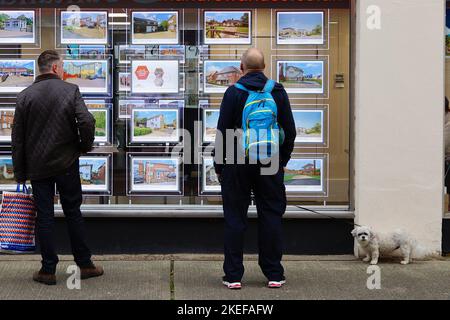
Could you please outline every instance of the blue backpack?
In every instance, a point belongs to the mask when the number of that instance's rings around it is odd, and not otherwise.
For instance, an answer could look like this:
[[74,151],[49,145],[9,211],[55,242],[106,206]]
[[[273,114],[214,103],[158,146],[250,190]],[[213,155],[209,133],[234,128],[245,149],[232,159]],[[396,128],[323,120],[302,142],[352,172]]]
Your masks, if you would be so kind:
[[261,91],[252,91],[248,89],[240,83],[236,83],[235,87],[249,93],[242,115],[243,142],[243,146],[246,157],[253,160],[262,160],[270,158],[279,151],[279,147],[283,142],[284,139],[282,130],[278,124],[277,119],[277,105],[271,93],[275,85],[275,81],[269,79]]

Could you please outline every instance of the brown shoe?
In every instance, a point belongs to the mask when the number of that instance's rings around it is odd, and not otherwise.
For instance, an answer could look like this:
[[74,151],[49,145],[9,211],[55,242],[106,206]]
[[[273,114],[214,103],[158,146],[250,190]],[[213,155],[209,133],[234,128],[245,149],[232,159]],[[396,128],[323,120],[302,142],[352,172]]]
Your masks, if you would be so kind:
[[34,273],[33,275],[33,279],[34,281],[48,285],[56,285],[56,276],[53,274],[47,273],[40,270],[40,271]]
[[81,273],[81,279],[87,279],[89,278],[102,276],[104,273],[104,271],[102,267],[100,266],[91,266],[93,267],[81,268],[80,267]]

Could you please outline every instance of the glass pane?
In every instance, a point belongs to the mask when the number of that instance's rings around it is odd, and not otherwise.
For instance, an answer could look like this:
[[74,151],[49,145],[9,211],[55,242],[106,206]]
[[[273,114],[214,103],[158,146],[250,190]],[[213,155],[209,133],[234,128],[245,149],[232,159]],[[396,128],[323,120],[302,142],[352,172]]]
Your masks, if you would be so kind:
[[[11,77],[0,83],[0,138],[3,172],[0,178],[0,189],[9,190],[14,183],[10,175],[11,161],[10,135],[15,99],[18,92],[31,83],[36,73],[36,59],[43,50],[56,49],[64,56],[65,80],[79,85],[89,109],[97,120],[95,151],[83,158],[80,170],[86,204],[125,205],[150,204],[221,205],[220,189],[208,152],[213,144],[219,109],[224,90],[240,77],[239,66],[241,55],[248,48],[254,46],[263,50],[266,60],[266,75],[282,83],[288,91],[297,127],[297,138],[292,159],[287,168],[285,178],[289,201],[292,205],[339,206],[344,209],[349,207],[350,156],[349,123],[350,9],[294,9],[248,8],[240,11],[236,9],[198,8],[168,9],[119,8],[86,9],[79,12],[68,12],[63,9],[24,9],[22,14],[30,16],[28,20],[18,20],[19,12],[10,11],[8,22],[0,26],[0,73]],[[175,150],[178,156],[175,160],[169,156]],[[13,41],[2,41],[14,33]]]

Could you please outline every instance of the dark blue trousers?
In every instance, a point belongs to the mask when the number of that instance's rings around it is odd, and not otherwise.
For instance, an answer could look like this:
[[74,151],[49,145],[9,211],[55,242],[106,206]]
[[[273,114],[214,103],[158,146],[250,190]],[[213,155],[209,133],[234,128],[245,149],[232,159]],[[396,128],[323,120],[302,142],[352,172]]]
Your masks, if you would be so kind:
[[259,165],[226,165],[222,173],[222,193],[225,223],[224,238],[224,247],[225,259],[223,268],[226,280],[230,282],[240,282],[244,273],[243,257],[244,235],[248,225],[247,218],[248,209],[251,202],[251,193],[254,193],[258,216],[258,230],[259,264],[264,274],[269,281],[280,281],[284,279],[284,270],[281,264],[283,247],[282,218],[286,208],[286,195],[284,183],[284,173],[282,167],[275,175],[261,175]]
[[40,247],[42,259],[42,271],[54,274],[59,260],[54,247],[54,207],[55,185],[58,190],[63,211],[67,221],[72,250],[76,264],[80,267],[87,267],[92,266],[91,253],[86,243],[85,228],[83,218],[81,214],[80,207],[82,203],[82,192],[79,171],[79,161],[77,160],[66,172],[54,177],[40,180],[31,180],[34,199],[37,208],[36,231],[37,238]]

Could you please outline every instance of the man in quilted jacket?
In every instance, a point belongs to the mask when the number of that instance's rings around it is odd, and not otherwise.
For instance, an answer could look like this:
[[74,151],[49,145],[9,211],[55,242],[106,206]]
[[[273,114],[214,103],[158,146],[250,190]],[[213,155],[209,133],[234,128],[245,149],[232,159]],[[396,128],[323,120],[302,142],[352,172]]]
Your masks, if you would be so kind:
[[63,81],[63,61],[56,51],[46,50],[38,58],[39,75],[32,85],[18,95],[12,133],[12,153],[15,178],[19,184],[30,180],[37,210],[36,231],[42,257],[42,268],[33,275],[33,280],[50,285],[57,283],[55,275],[58,257],[55,251],[53,235],[54,223],[54,204],[55,186],[58,191],[63,210],[66,217],[73,255],[81,273],[81,279],[103,275],[103,269],[93,264],[90,251],[87,245],[84,222],[81,214],[82,192],[79,171],[79,157],[92,149],[95,131],[95,120],[88,110],[82,98],[78,86]]

